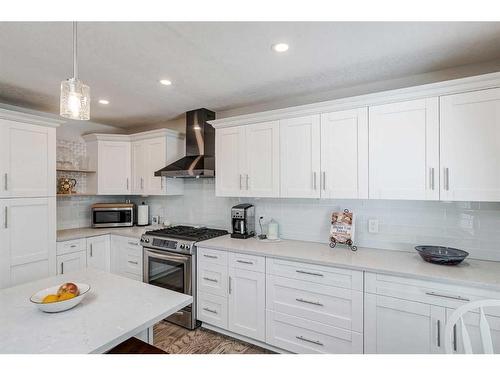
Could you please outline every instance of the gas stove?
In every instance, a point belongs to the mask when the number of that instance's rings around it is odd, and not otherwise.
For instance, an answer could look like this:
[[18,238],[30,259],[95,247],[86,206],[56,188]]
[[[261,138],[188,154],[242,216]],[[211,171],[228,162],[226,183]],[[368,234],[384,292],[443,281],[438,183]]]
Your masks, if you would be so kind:
[[148,231],[142,236],[141,241],[142,246],[154,249],[177,252],[181,253],[192,254],[194,250],[194,244],[197,242],[224,235],[228,234],[227,230],[212,229],[204,227],[180,226],[176,226],[172,227],[155,230]]

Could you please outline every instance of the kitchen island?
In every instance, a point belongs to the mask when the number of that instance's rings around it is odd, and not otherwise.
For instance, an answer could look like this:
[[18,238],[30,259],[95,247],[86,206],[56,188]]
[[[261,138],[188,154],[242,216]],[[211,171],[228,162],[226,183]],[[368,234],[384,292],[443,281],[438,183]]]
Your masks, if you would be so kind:
[[[48,354],[69,353],[81,354],[88,353],[104,353],[125,340],[142,332],[173,313],[192,303],[192,297],[190,296],[93,269],[86,269],[78,272],[48,278],[6,289],[0,290],[0,353]],[[31,295],[45,288],[62,284],[66,282],[82,282],[91,285],[91,290],[81,304],[72,309],[58,313],[43,313],[29,299]]]

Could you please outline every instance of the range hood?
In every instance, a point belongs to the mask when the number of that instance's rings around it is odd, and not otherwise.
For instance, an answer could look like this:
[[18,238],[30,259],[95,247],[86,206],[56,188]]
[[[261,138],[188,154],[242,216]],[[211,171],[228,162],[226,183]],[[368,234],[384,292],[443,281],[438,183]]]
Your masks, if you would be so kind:
[[204,108],[199,109],[186,112],[186,156],[153,173],[157,176],[191,178],[206,178],[215,176],[215,129],[206,121],[215,120],[215,114],[216,113]]

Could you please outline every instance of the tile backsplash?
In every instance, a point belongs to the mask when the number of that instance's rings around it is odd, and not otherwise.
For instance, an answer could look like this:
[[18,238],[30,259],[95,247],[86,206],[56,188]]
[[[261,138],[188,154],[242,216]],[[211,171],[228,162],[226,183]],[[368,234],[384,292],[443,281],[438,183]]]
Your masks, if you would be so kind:
[[[256,219],[263,215],[266,222],[272,218],[279,222],[280,235],[284,238],[328,243],[330,212],[348,208],[354,212],[356,225],[355,242],[358,246],[395,250],[412,251],[416,244],[446,245],[463,249],[469,252],[472,258],[494,260],[500,261],[500,203],[408,201],[382,200],[349,200],[222,198],[215,197],[215,181],[211,179],[185,179],[185,195],[166,197],[128,197],[138,204],[143,201],[150,205],[150,215],[159,215],[162,221],[166,219],[173,223],[204,225],[230,230],[230,210],[233,205],[243,202],[248,202],[256,205]],[[58,229],[71,227],[86,226],[90,224],[90,204],[99,201],[123,201],[126,197],[88,197],[84,198],[62,198],[58,200]],[[376,219],[379,223],[379,233],[369,233],[368,228],[368,219]],[[257,223],[256,228],[261,233]]]

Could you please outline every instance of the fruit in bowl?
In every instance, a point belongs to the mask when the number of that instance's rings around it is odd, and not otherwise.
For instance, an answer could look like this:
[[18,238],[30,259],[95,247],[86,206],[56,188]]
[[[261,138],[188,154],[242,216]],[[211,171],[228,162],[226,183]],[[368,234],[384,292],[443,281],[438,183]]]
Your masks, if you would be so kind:
[[86,284],[69,282],[58,286],[47,288],[36,293],[30,298],[31,302],[37,305],[40,310],[46,312],[58,312],[67,310],[72,308],[79,304],[83,299],[88,291],[90,290],[90,286]]

